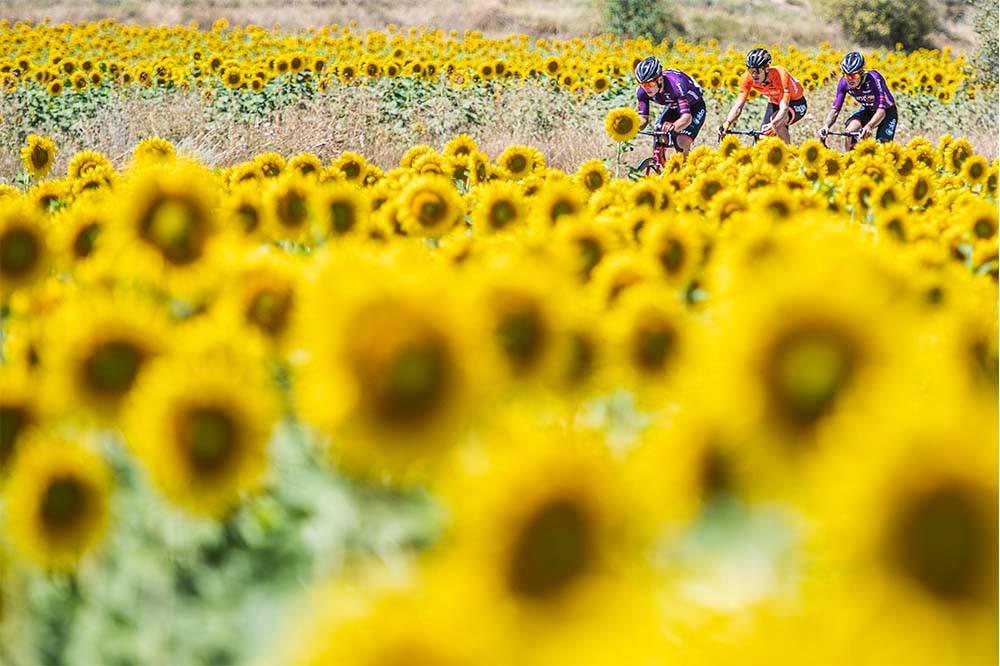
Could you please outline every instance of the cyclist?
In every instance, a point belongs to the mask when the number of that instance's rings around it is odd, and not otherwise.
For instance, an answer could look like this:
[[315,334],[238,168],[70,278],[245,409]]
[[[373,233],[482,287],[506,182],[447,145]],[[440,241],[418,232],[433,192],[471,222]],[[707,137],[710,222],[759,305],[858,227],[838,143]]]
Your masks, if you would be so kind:
[[824,139],[840,113],[847,93],[861,104],[861,108],[850,117],[846,124],[848,132],[860,131],[860,135],[856,138],[852,136],[845,138],[845,150],[851,150],[858,141],[874,133],[877,141],[883,143],[893,140],[898,120],[897,108],[893,97],[883,76],[875,70],[865,71],[865,58],[858,52],[850,52],[845,55],[840,64],[843,75],[838,84],[832,107],[817,135]]
[[761,127],[764,132],[778,136],[787,143],[791,142],[789,131],[789,126],[802,119],[807,111],[807,105],[802,84],[783,67],[771,65],[771,54],[763,48],[755,48],[746,55],[745,63],[747,70],[740,81],[739,96],[730,111],[725,121],[720,127],[721,132],[728,131],[739,117],[752,89],[762,93],[768,100]]
[[649,104],[651,100],[665,107],[655,124],[657,131],[674,131],[676,138],[675,150],[687,155],[705,120],[706,110],[701,87],[688,75],[677,69],[664,69],[659,61],[654,57],[647,57],[635,67],[635,77],[638,83],[637,92],[637,109],[642,121],[641,130],[647,126],[649,117]]

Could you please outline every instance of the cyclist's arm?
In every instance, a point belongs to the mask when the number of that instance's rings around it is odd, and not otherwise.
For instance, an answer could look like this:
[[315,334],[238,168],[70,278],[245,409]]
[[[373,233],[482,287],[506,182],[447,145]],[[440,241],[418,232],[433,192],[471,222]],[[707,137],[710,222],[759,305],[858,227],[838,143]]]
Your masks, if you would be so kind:
[[647,127],[649,120],[649,116],[640,114],[640,124],[639,128],[641,132],[643,130]]
[[750,79],[749,75],[745,73],[740,80],[739,95],[736,101],[730,111],[723,125],[724,130],[728,131],[740,116],[749,96],[750,88]]
[[649,118],[649,98],[641,88],[637,90],[637,112],[641,119],[640,130],[644,129],[647,126]]
[[681,131],[687,128],[691,123],[693,119],[692,114],[688,111],[681,114],[677,120],[672,122],[673,130],[676,131]]
[[846,91],[846,82],[842,78],[837,86],[836,95],[832,106],[825,119],[821,130],[829,130],[836,121],[841,111],[844,102]]

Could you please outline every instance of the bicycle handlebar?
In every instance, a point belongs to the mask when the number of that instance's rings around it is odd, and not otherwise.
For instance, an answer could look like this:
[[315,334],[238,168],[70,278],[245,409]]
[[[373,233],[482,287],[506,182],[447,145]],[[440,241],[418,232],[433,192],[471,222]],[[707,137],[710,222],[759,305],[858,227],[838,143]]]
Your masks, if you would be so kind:
[[671,131],[664,131],[646,130],[642,130],[637,133],[639,134],[651,136],[668,136],[674,133]]

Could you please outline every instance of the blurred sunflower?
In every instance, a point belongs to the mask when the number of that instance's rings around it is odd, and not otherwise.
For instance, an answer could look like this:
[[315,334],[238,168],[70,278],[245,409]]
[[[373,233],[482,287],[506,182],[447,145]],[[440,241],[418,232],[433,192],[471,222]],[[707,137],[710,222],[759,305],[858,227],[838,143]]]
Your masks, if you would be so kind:
[[527,213],[527,206],[517,184],[500,181],[491,183],[479,186],[476,190],[476,199],[470,215],[470,219],[477,234],[486,235],[516,228],[525,221]]
[[323,237],[338,238],[358,235],[366,228],[371,207],[370,196],[353,184],[335,181],[323,183],[313,189],[311,196],[310,213],[314,230]]
[[39,433],[27,439],[16,459],[5,487],[6,510],[5,514],[6,532],[19,554],[40,568],[51,570],[72,570],[83,556],[98,546],[109,523],[112,480],[110,470],[100,457],[76,444]]
[[28,204],[20,200],[8,198],[0,200],[0,296],[6,299],[17,290],[28,287],[42,279],[47,275],[50,262],[50,251],[44,221],[40,214]]
[[465,213],[463,200],[450,182],[444,178],[432,176],[422,176],[411,181],[399,195],[400,211],[400,221],[408,234],[416,236],[439,236],[455,227],[462,219]]

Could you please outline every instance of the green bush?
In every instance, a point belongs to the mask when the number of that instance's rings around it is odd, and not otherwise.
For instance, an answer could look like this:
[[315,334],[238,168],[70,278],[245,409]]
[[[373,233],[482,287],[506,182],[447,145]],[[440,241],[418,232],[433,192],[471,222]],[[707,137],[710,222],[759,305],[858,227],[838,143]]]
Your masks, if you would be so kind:
[[939,26],[937,3],[927,0],[821,0],[821,7],[824,13],[841,25],[848,38],[862,44],[891,47],[900,42],[908,50],[926,45],[926,37]]
[[628,37],[645,37],[656,44],[664,39],[685,34],[683,24],[677,19],[675,9],[672,4],[663,0],[598,0],[600,4],[603,30]]
[[998,15],[1000,15],[1000,9],[996,0],[971,0],[971,4],[975,5],[977,11],[974,26],[979,39],[980,46],[975,61],[979,76],[979,80],[983,83],[997,84],[998,60]]

